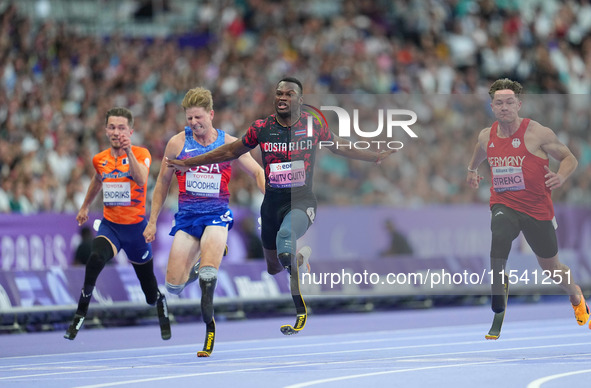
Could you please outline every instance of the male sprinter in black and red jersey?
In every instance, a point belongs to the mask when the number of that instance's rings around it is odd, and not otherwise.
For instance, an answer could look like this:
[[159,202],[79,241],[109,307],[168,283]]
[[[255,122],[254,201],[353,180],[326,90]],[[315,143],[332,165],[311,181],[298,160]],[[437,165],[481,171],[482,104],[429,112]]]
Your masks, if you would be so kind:
[[350,143],[335,135],[325,126],[315,119],[313,121],[313,136],[309,137],[307,131],[309,113],[300,111],[303,101],[303,88],[301,82],[295,78],[287,77],[279,81],[276,88],[274,101],[275,113],[266,118],[255,121],[242,138],[201,155],[181,160],[167,160],[168,165],[172,167],[182,166],[189,167],[222,162],[235,159],[259,145],[261,149],[266,181],[265,195],[261,208],[261,236],[268,273],[274,275],[287,268],[291,275],[291,291],[297,311],[296,325],[284,325],[281,331],[287,335],[296,333],[304,327],[306,318],[306,309],[299,291],[299,271],[298,266],[306,264],[310,251],[308,247],[303,247],[296,256],[296,243],[305,233],[314,220],[316,211],[317,202],[312,190],[313,172],[316,149],[319,142],[336,154],[355,159],[379,163],[395,150],[377,152],[337,146],[337,144]]

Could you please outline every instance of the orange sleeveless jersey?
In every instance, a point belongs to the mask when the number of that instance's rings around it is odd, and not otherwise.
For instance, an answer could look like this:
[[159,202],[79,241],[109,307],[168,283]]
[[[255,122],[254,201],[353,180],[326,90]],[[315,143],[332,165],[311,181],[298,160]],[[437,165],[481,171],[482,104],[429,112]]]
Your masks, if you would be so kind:
[[[138,186],[129,173],[129,161],[126,155],[116,158],[111,155],[111,150],[110,148],[95,155],[92,160],[95,169],[100,176],[103,183],[102,190],[103,194],[104,218],[112,222],[119,224],[135,224],[145,220],[145,208],[147,183],[143,186]],[[132,146],[132,151],[140,165],[146,165],[149,169],[151,162],[151,156],[148,150],[142,147]]]

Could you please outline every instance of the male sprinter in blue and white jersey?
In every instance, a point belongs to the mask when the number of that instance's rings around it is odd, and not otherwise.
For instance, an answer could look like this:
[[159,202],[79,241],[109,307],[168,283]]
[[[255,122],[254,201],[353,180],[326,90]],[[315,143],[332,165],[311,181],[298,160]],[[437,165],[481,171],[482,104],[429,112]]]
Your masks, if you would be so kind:
[[[148,243],[155,240],[157,219],[168,193],[173,174],[176,174],[179,187],[178,211],[175,215],[175,223],[170,233],[174,238],[169,256],[166,277],[166,287],[169,292],[177,295],[190,283],[198,278],[202,292],[201,305],[202,317],[207,326],[207,333],[204,349],[197,355],[206,357],[212,353],[215,328],[213,313],[213,294],[217,279],[217,274],[226,246],[228,231],[233,225],[232,213],[229,207],[229,194],[228,185],[231,174],[231,162],[214,163],[193,168],[170,169],[163,160],[153,194],[150,218],[143,234]],[[184,131],[170,138],[165,150],[165,158],[174,159],[184,159],[205,153],[223,145],[236,141],[235,137],[213,127],[212,121],[214,116],[212,95],[210,91],[201,87],[188,90],[181,104],[185,110],[187,124]],[[265,189],[265,176],[261,166],[247,153],[236,160],[239,166],[256,180],[258,186],[263,193]]]
[[313,173],[316,150],[320,141],[325,141],[332,145],[325,147],[335,154],[354,159],[379,163],[396,150],[376,151],[359,149],[352,147],[337,147],[338,143],[347,143],[314,118],[312,136],[308,136],[307,127],[309,113],[303,112],[301,108],[303,101],[303,86],[297,78],[287,77],[280,80],[276,86],[274,103],[275,113],[263,119],[255,121],[241,139],[216,149],[204,155],[175,160],[169,157],[166,162],[170,167],[183,168],[211,163],[220,163],[238,158],[257,146],[260,146],[266,178],[266,192],[261,208],[261,236],[268,273],[274,275],[286,269],[290,272],[291,278],[290,286],[297,313],[296,326],[283,325],[281,331],[287,335],[295,334],[304,327],[307,315],[305,305],[301,296],[298,283],[299,267],[304,265],[310,253],[309,248],[303,253],[305,247],[296,253],[297,240],[304,235],[314,221],[316,210],[316,198],[312,191]]

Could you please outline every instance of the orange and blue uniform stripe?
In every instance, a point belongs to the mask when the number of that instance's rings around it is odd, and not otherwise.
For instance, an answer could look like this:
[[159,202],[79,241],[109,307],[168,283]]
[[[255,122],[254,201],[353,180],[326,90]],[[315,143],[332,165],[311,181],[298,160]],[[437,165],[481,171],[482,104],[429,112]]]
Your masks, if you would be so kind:
[[[129,160],[127,156],[115,158],[111,154],[111,150],[107,149],[94,156],[93,164],[103,183],[103,219],[96,235],[106,237],[115,247],[118,251],[123,249],[131,262],[139,264],[144,263],[152,258],[151,244],[144,241],[143,232],[147,224],[145,210],[147,183],[140,187],[134,180],[129,171]],[[132,151],[139,163],[149,168],[151,161],[151,156],[148,150],[142,147],[132,146]]]
[[[111,150],[107,149],[94,156],[93,163],[95,169],[102,179],[103,187],[104,218],[109,221],[119,224],[136,224],[146,219],[146,211],[145,207],[146,199],[147,183],[140,187],[133,179],[129,171],[129,159],[125,156],[116,158],[111,154]],[[144,165],[149,168],[151,161],[151,156],[149,152],[146,148],[136,146],[132,146],[132,151],[139,163]]]

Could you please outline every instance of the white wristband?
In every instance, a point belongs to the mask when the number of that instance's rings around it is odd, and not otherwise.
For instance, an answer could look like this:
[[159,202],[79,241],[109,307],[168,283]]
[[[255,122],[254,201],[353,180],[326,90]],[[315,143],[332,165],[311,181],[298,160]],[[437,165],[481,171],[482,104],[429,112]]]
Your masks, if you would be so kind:
[[478,171],[477,167],[476,169],[470,169],[468,165],[467,170],[470,172],[477,172]]

